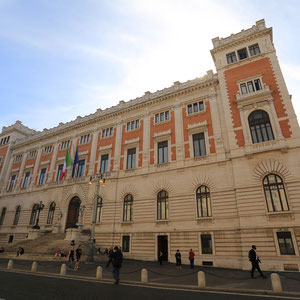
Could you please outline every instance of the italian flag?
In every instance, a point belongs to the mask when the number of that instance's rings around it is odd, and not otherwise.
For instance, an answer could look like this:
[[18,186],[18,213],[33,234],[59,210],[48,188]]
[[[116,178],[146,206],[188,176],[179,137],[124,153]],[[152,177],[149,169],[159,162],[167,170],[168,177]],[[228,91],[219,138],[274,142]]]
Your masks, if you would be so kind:
[[65,177],[66,169],[67,166],[71,166],[72,164],[72,162],[69,152],[68,148],[67,150],[64,163],[63,168],[61,175],[60,181],[61,180]]

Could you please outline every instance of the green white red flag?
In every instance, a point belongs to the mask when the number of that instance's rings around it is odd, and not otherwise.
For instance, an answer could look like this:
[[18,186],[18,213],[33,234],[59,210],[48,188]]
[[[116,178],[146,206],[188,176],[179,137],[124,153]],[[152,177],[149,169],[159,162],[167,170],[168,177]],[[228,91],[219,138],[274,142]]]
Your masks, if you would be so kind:
[[61,180],[65,177],[66,169],[67,166],[71,166],[72,164],[72,162],[69,152],[68,148],[67,150],[64,163],[62,171],[60,180]]

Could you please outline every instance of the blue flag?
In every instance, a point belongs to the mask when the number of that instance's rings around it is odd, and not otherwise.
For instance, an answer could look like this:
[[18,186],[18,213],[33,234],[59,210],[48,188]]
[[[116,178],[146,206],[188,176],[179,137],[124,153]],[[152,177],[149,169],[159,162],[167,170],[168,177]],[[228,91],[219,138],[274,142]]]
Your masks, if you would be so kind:
[[79,161],[78,151],[78,147],[77,145],[75,156],[73,163],[72,175],[72,179],[75,175],[76,165],[77,165]]

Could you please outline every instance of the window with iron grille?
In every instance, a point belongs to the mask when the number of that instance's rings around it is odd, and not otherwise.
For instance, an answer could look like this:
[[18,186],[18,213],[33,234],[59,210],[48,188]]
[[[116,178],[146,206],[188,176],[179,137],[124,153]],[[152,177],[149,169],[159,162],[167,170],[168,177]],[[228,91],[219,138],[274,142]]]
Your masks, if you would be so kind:
[[211,254],[213,253],[212,248],[212,239],[211,234],[201,234],[201,244],[202,254]]
[[130,236],[122,236],[122,252],[129,252],[130,250]]
[[127,194],[124,199],[123,212],[123,221],[132,221],[133,205],[133,198],[131,194]]
[[14,225],[18,225],[20,215],[21,211],[21,206],[19,205],[16,210],[14,219],[13,224]]
[[197,206],[197,214],[198,218],[205,217],[211,217],[211,206],[210,191],[208,187],[203,185],[199,187],[196,192]]

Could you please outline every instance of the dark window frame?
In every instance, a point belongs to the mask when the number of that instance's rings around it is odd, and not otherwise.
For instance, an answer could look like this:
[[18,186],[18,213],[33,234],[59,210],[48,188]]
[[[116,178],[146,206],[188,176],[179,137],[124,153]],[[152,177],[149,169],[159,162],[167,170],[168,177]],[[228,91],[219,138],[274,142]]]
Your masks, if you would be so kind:
[[161,190],[157,195],[157,220],[167,220],[168,218],[168,192],[164,190]]
[[23,186],[21,187],[26,188],[27,188],[29,184],[30,176],[30,171],[27,171],[25,174],[24,183],[23,181]]
[[167,163],[168,161],[168,140],[164,140],[166,141],[157,142],[157,163],[160,164]]
[[[277,237],[280,253],[282,255],[295,255],[295,250],[293,241],[292,237],[291,232],[277,232]],[[289,245],[293,246],[291,247],[287,246]],[[287,242],[289,239],[290,243]]]
[[260,54],[260,52],[261,54],[260,49],[258,44],[253,44],[255,45],[252,45],[248,47],[249,49],[250,56],[254,56]]
[[212,236],[211,234],[202,234],[200,235],[201,243],[201,250],[202,254],[209,254],[209,255],[213,254]]
[[194,153],[194,157],[198,157],[205,156],[207,155],[206,148],[205,137],[204,132],[200,132],[202,133],[197,133],[192,135],[193,149]]
[[16,175],[12,175],[11,179],[9,184],[8,191],[12,191],[13,188],[16,180]]
[[13,224],[14,226],[18,225],[21,212],[21,206],[19,205],[16,209],[15,215],[14,217]]
[[76,177],[80,177],[84,176],[85,164],[85,159],[82,159],[78,161],[78,165],[77,170]]
[[206,185],[202,185],[198,187],[196,191],[197,211],[197,217],[200,218],[211,217],[212,215],[211,199],[210,190]]
[[103,154],[101,155],[100,166],[100,173],[102,174],[107,172],[108,170],[108,164],[109,158],[109,154]]
[[63,169],[64,164],[62,164],[58,166],[57,176],[56,181],[60,181],[61,179],[61,177]]
[[34,204],[32,208],[31,214],[30,218],[29,225],[33,225],[35,224],[38,212],[38,204]]
[[48,216],[47,215],[47,220],[46,224],[50,225],[53,224],[54,215],[56,206],[56,203],[54,202],[52,202],[49,207]]
[[1,227],[4,223],[6,212],[7,208],[6,210],[6,207],[3,207],[1,211],[0,221],[0,225]]
[[237,61],[237,57],[235,51],[227,54],[226,55],[227,63],[230,64],[231,64]]
[[250,130],[253,145],[254,144],[273,140],[275,139],[272,128],[271,122],[269,116],[267,112],[263,110],[256,110],[249,114],[248,119],[249,130]]
[[133,196],[131,194],[127,194],[124,199],[123,206],[123,221],[125,222],[132,221],[133,219]]
[[130,235],[123,235],[122,238],[122,252],[130,252]]
[[43,185],[45,183],[47,168],[45,168],[41,169],[41,171],[39,181],[39,185]]
[[[266,175],[263,180],[263,187],[268,210],[268,212],[279,212],[290,211],[287,197],[285,189],[283,180],[282,179],[279,175],[273,173],[269,173],[271,174]],[[277,209],[278,205],[277,204],[278,201],[275,199],[279,199],[280,209]],[[274,180],[271,180],[272,176],[274,176]]]
[[249,57],[249,55],[246,47],[238,50],[237,51],[237,52],[239,60],[243,60]]
[[129,148],[131,149],[127,149],[127,157],[126,168],[127,170],[131,169],[135,169],[136,167],[136,148]]

